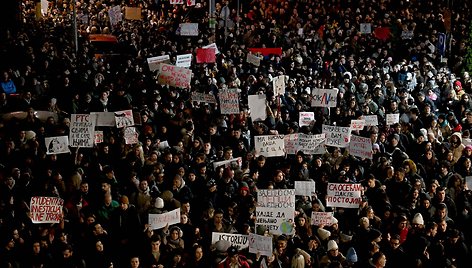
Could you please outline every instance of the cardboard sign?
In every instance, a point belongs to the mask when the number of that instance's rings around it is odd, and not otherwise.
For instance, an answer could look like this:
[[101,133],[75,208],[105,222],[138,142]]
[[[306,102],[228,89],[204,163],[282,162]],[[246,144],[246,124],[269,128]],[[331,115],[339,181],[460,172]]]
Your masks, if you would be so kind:
[[214,48],[215,50],[215,54],[219,54],[220,52],[217,47],[216,43],[211,43],[211,44],[201,47],[205,49],[210,48]]
[[95,138],[94,139],[95,144],[103,143],[104,139],[104,136],[103,131],[100,131],[96,130],[94,134]]
[[267,116],[266,105],[266,95],[264,94],[260,94],[258,95],[249,95],[248,98],[248,105],[250,109],[250,114],[253,121],[263,121],[265,120]]
[[184,0],[169,0],[170,4],[184,4]]
[[30,204],[30,217],[33,223],[59,223],[62,218],[62,212],[64,200],[60,198],[56,197],[49,197],[35,196],[31,197]]
[[313,89],[311,99],[311,107],[336,107],[337,103],[337,99],[338,89]]
[[314,112],[299,112],[299,125],[300,127],[305,126],[311,126],[315,121],[315,117]]
[[176,65],[178,67],[191,67],[192,55],[193,54],[184,54],[182,55],[177,55],[176,62],[175,66]]
[[363,129],[365,125],[365,120],[361,119],[359,120],[351,120],[351,122],[350,127],[352,131],[358,131],[363,130]]
[[70,129],[69,140],[69,146],[74,147],[79,147],[92,148],[94,145],[94,131],[96,123],[96,115],[90,114],[72,114],[71,117]]
[[141,8],[139,7],[125,7],[125,19],[130,20],[140,20],[142,19],[141,12]]
[[295,208],[295,189],[259,189],[257,197],[257,207],[276,208]]
[[168,55],[161,55],[163,56],[159,56],[147,58],[147,61],[150,71],[154,71],[159,70],[159,64],[162,63],[170,63],[170,56]]
[[172,65],[165,64],[161,63],[159,66],[159,73],[158,80],[161,85],[167,85],[180,88],[189,88],[192,76],[192,71],[186,68],[179,67]]
[[215,50],[214,48],[198,48],[196,54],[196,62],[199,63],[215,63],[216,59]]
[[231,165],[232,163],[236,163],[240,168],[242,165],[242,157],[237,157],[239,158],[235,158],[227,160],[215,162],[213,162],[213,168],[216,169],[218,167],[222,166],[227,167]]
[[295,189],[275,189],[277,190],[260,189],[257,196],[256,219],[256,225],[260,225],[265,226],[269,233],[274,234],[292,234],[294,230],[292,224],[294,216],[295,206]]
[[167,225],[171,225],[175,224],[180,223],[180,208],[176,208],[178,209],[172,210],[172,211],[160,214],[148,214],[149,216],[149,220],[148,224],[150,224],[153,230],[160,229],[166,226]]
[[258,235],[253,233],[249,233],[249,252],[255,254],[259,253],[260,255],[265,256],[272,257],[273,247],[273,245],[272,236],[266,236]]
[[307,196],[311,196],[315,194],[315,181],[295,181],[295,195]]
[[274,77],[272,81],[274,94],[277,96],[277,95],[281,95],[285,94],[285,76],[283,75],[279,75],[281,76]]
[[246,62],[247,62],[255,66],[260,66],[260,63],[261,59],[255,55],[251,53],[247,53]]
[[360,26],[360,33],[363,34],[368,34],[372,33],[372,30],[371,23],[361,23]]
[[134,119],[132,110],[122,110],[124,111],[120,111],[114,112],[115,118],[115,123],[117,128],[122,128],[135,125],[134,124]]
[[254,54],[260,53],[261,54],[264,56],[275,55],[281,56],[282,54],[282,49],[281,47],[279,48],[248,48],[249,51]]
[[367,138],[353,135],[352,134],[349,146],[349,151],[350,155],[355,156],[357,156],[362,158],[373,159],[372,143],[370,139],[371,138]]
[[325,144],[328,146],[338,147],[342,148],[347,147],[350,141],[351,132],[351,128],[349,127],[343,127],[335,126],[323,125],[322,128],[322,133],[326,134],[326,139]]
[[46,153],[48,155],[65,153],[69,153],[70,152],[69,147],[68,148],[69,144],[68,136],[58,136],[54,137],[45,137],[45,142],[47,150]]
[[255,136],[255,146],[256,154],[259,155],[263,155],[266,157],[270,157],[283,156],[285,155],[284,146],[284,135],[267,135],[263,136]]
[[399,123],[400,115],[400,114],[396,113],[398,114],[386,114],[386,125],[389,126],[394,124]]
[[198,23],[182,23],[178,26],[180,26],[180,35],[183,36],[198,36],[199,30]]
[[192,101],[198,102],[211,103],[216,103],[216,99],[214,95],[212,94],[208,94],[196,92],[192,92],[191,97]]
[[100,126],[113,127],[115,126],[115,114],[112,112],[92,112],[89,114],[93,114],[96,115],[96,126]]
[[125,144],[129,144],[129,145],[133,144],[137,144],[139,141],[138,136],[139,138],[139,135],[135,127],[126,127],[124,130],[124,134]]
[[286,154],[296,154],[298,151],[298,133],[293,133],[295,134],[291,134],[285,135],[284,139],[284,143],[285,149]]
[[311,225],[315,225],[318,226],[322,225],[325,226],[330,226],[332,225],[334,221],[333,212],[317,212],[313,211],[311,217]]
[[118,5],[111,7],[108,12],[111,26],[113,27],[119,23],[122,19],[121,7]]
[[298,136],[297,147],[297,151],[301,151],[306,154],[324,154],[326,151],[325,146],[326,138],[326,134],[308,135],[303,133],[299,133]]
[[239,97],[238,90],[236,89],[226,89],[228,90],[223,90],[218,93],[220,104],[220,108],[221,114],[239,114]]
[[361,201],[361,191],[362,187],[361,184],[341,183],[328,183],[327,195],[326,199],[327,203],[327,206],[332,207],[357,208],[358,208]]
[[237,234],[233,234],[217,232],[212,232],[212,238],[211,243],[214,244],[219,241],[224,240],[222,241],[227,241],[231,243],[231,245],[237,247],[239,250],[244,249],[249,247],[249,244],[248,235]]
[[365,122],[365,126],[377,126],[378,124],[378,119],[377,115],[366,115],[368,116],[363,116],[363,118]]

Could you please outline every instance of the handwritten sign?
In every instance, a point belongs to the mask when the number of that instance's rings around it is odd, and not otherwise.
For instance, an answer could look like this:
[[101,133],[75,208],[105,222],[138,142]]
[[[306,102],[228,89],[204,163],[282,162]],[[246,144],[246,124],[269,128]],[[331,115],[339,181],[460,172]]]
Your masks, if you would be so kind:
[[96,130],[94,134],[94,140],[95,144],[103,143],[104,139],[104,136],[103,131]]
[[139,135],[138,132],[137,132],[135,127],[126,127],[124,130],[124,134],[125,144],[136,144],[140,141],[138,139]]
[[315,89],[312,91],[311,102],[311,106],[314,107],[336,107],[337,103],[337,99],[338,89]]
[[214,48],[198,48],[196,52],[196,62],[199,63],[215,63],[216,59],[215,50]]
[[284,140],[284,144],[285,150],[287,154],[296,154],[298,151],[298,133],[293,133],[295,134],[289,134],[285,135]]
[[260,66],[261,59],[257,56],[251,53],[247,53],[246,62],[247,62],[255,66]]
[[111,26],[113,27],[119,23],[122,19],[121,7],[118,5],[111,7],[108,12]]
[[216,169],[218,167],[222,166],[227,167],[231,165],[232,163],[236,163],[240,168],[242,165],[242,157],[237,157],[239,158],[235,158],[227,160],[215,162],[213,162],[213,168]]
[[281,95],[285,94],[285,76],[283,75],[279,75],[281,76],[274,77],[272,81],[274,94],[277,95]]
[[30,201],[30,217],[33,223],[60,223],[62,216],[62,212],[64,200],[60,198],[56,197],[51,197],[33,196]]
[[295,181],[295,195],[308,196],[312,196],[314,193],[315,195],[315,182],[313,181]]
[[249,244],[248,235],[237,234],[233,234],[217,232],[212,232],[212,238],[211,243],[214,244],[219,241],[227,241],[231,243],[231,245],[237,247],[239,250],[244,249],[249,247]]
[[350,127],[352,131],[358,131],[363,130],[363,129],[365,125],[365,120],[361,119],[359,120],[351,120],[351,122]]
[[79,147],[92,148],[94,145],[94,132],[96,121],[96,115],[88,114],[72,114],[71,117],[70,129],[69,140],[69,145],[72,147]]
[[46,153],[48,155],[55,154],[68,153],[70,152],[69,147],[68,148],[69,144],[68,136],[58,136],[54,137],[45,137],[45,142],[47,150]]
[[189,88],[192,76],[192,71],[189,69],[172,65],[164,64],[161,63],[159,66],[159,73],[158,80],[159,84],[163,85],[167,85],[180,88]]
[[150,71],[154,71],[159,70],[159,64],[162,63],[170,63],[170,56],[168,55],[161,55],[163,56],[159,56],[147,58],[147,61]]
[[130,20],[140,20],[142,19],[141,12],[141,8],[139,7],[125,7],[125,19]]
[[371,138],[367,138],[353,135],[352,134],[349,146],[349,151],[350,155],[355,156],[357,156],[362,158],[373,159],[372,143],[370,139]]
[[360,33],[363,34],[368,34],[372,33],[372,27],[371,23],[361,23],[360,26]]
[[184,4],[184,0],[170,0],[169,3],[171,4],[175,4],[173,5],[178,4]]
[[322,225],[326,226],[330,226],[333,224],[334,220],[333,212],[319,212],[313,211],[311,217],[311,225],[315,225],[318,226]]
[[215,54],[219,54],[220,52],[217,47],[216,43],[211,43],[211,44],[201,47],[204,48],[214,48],[215,50]]
[[176,62],[175,66],[176,65],[178,67],[187,67],[185,68],[191,67],[192,55],[193,54],[183,54],[181,55],[177,55]]
[[267,189],[261,189],[258,191],[256,213],[256,225],[262,225],[272,234],[292,234],[294,230],[292,225],[295,209],[295,189],[277,189],[273,190]]
[[122,128],[135,125],[134,124],[134,119],[132,110],[122,110],[124,111],[120,111],[114,112],[115,118],[115,123],[117,128]]
[[361,184],[339,183],[328,183],[327,195],[326,199],[327,203],[327,206],[332,207],[357,208],[358,208],[361,201],[361,188],[362,190]]
[[192,92],[191,97],[192,101],[198,102],[211,103],[216,103],[216,99],[214,95],[212,94],[208,94],[196,92]]
[[260,94],[258,95],[249,95],[248,98],[248,105],[250,109],[250,114],[253,121],[263,121],[265,120],[267,116],[266,105],[266,95],[264,94]]
[[220,91],[218,94],[219,97],[221,114],[239,114],[239,97],[238,90],[234,88],[233,89],[229,89]]
[[399,123],[400,114],[398,113],[394,114],[386,114],[386,125],[390,126],[391,125],[398,123]]
[[180,208],[176,208],[178,209],[172,210],[172,211],[160,214],[148,214],[149,216],[149,222],[148,222],[153,230],[160,229],[166,226],[167,225],[171,225],[175,224],[180,223]]
[[272,255],[273,249],[273,245],[272,236],[266,236],[258,235],[250,232],[249,237],[249,252],[255,254],[259,253],[260,255],[265,256],[271,257]]
[[378,124],[378,119],[377,115],[365,115],[367,116],[363,116],[363,118],[365,122],[365,126],[377,126]]
[[351,131],[350,127],[343,127],[335,126],[323,125],[322,128],[322,133],[326,134],[326,139],[325,143],[327,146],[340,147],[342,148],[347,147],[350,141]]
[[284,135],[266,135],[264,136],[255,136],[255,149],[257,154],[259,155],[263,155],[267,157],[284,156],[285,152],[284,151]]
[[311,126],[315,121],[315,117],[314,112],[299,112],[299,125],[300,127],[305,126]]
[[299,133],[298,138],[297,147],[297,151],[301,151],[306,154],[324,154],[326,151],[325,146],[326,138],[326,134],[309,135],[303,133]]
[[199,23],[181,23],[180,26],[180,35],[183,36],[198,36],[199,29],[198,24]]

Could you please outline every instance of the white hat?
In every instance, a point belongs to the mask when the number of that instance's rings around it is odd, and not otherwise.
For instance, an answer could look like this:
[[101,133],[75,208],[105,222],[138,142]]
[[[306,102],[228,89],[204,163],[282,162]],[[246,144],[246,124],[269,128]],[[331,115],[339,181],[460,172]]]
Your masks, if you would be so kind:
[[323,240],[327,240],[331,235],[330,231],[326,230],[322,228],[318,228],[317,233],[320,239]]
[[157,197],[155,201],[155,207],[160,209],[164,208],[164,200],[162,198],[158,197]]
[[338,245],[337,245],[336,241],[332,240],[330,240],[327,245],[327,250],[329,251],[338,249]]
[[417,224],[424,225],[424,220],[422,214],[418,213],[417,212],[413,218],[412,222],[413,224]]

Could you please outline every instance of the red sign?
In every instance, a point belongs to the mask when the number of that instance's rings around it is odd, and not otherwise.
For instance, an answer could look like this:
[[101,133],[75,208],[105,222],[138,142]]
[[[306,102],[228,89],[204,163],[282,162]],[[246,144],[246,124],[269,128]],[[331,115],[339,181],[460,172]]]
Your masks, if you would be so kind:
[[282,54],[282,49],[281,47],[279,48],[248,48],[248,50],[255,54],[259,52],[264,56],[268,56],[272,54],[275,55],[281,56]]
[[199,63],[215,63],[216,59],[216,55],[215,50],[214,48],[199,48],[197,49],[196,62]]

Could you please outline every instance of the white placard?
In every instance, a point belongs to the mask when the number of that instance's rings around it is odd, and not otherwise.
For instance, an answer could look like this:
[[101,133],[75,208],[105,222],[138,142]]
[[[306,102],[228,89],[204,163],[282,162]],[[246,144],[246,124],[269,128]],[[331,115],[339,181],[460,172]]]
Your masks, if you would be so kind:
[[198,24],[199,23],[180,23],[180,35],[183,36],[198,36],[199,31]]
[[94,145],[94,132],[96,121],[96,115],[92,114],[72,114],[71,117],[70,129],[69,140],[69,146],[74,147],[92,148]]
[[237,163],[240,168],[242,165],[242,157],[237,157],[239,158],[235,158],[227,160],[215,162],[213,162],[213,168],[216,170],[217,167],[222,166],[227,167],[231,165],[233,163]]
[[258,235],[250,232],[249,237],[249,252],[255,254],[259,253],[260,255],[265,256],[271,257],[273,249],[272,236],[266,236]]
[[103,131],[95,130],[94,137],[95,137],[94,140],[95,144],[103,143],[104,140],[104,136]]
[[296,154],[298,151],[298,133],[293,133],[295,134],[289,134],[285,135],[284,140],[284,145],[286,154]]
[[220,104],[220,108],[221,114],[239,114],[239,96],[238,91],[235,87],[231,89],[223,90],[218,93]]
[[214,48],[215,50],[215,55],[219,54],[220,52],[218,49],[217,45],[215,44],[217,43],[211,43],[211,44],[201,47],[204,48]]
[[371,159],[373,158],[372,143],[370,138],[368,138],[352,135],[351,138],[349,146],[349,153],[350,155],[359,157],[364,158]]
[[365,122],[365,126],[377,126],[378,124],[378,119],[377,115],[369,115],[361,117],[363,118]]
[[306,154],[324,154],[326,151],[325,146],[326,138],[326,134],[309,135],[301,133],[299,133],[298,138],[297,146],[297,150],[295,151],[301,151]]
[[69,143],[68,136],[58,136],[54,137],[45,137],[45,142],[47,150],[46,153],[48,155],[65,153],[69,153],[70,152],[69,147]]
[[249,95],[248,98],[248,105],[250,109],[250,114],[253,122],[258,121],[263,121],[265,120],[267,116],[266,105],[266,95],[264,94],[261,94],[257,95]]
[[311,225],[321,226],[320,225],[326,226],[330,226],[332,225],[334,221],[333,212],[319,212],[313,211],[311,217]]
[[236,234],[225,233],[217,232],[212,232],[212,238],[211,243],[214,244],[219,241],[224,240],[222,241],[227,241],[231,243],[231,245],[237,247],[239,250],[244,249],[249,247],[249,244],[248,235]]
[[131,145],[132,144],[137,144],[139,141],[138,136],[139,138],[139,135],[135,127],[126,127],[124,130],[124,134],[125,144]]
[[402,31],[401,35],[401,39],[406,40],[408,40],[413,39],[414,35],[414,31]]
[[176,208],[178,209],[172,210],[172,211],[160,214],[148,214],[149,216],[149,224],[153,230],[160,229],[166,226],[167,225],[171,225],[175,224],[180,223],[180,208]]
[[211,103],[216,103],[216,99],[214,95],[213,94],[209,94],[196,92],[192,92],[191,97],[192,101],[198,102]]
[[472,190],[472,176],[466,176],[465,178],[466,184],[468,188],[468,190]]
[[371,23],[361,23],[360,26],[360,30],[361,34],[368,34],[372,33]]
[[273,86],[274,95],[281,95],[285,94],[285,77],[284,75],[280,75],[278,76],[273,78],[272,82]]
[[172,4],[184,4],[184,0],[169,0],[169,3]]
[[309,181],[295,181],[295,195],[308,196],[312,197],[315,193],[315,182],[311,180]]
[[167,148],[170,148],[170,146],[167,140],[163,140],[165,141],[160,141],[158,145],[158,149],[161,150],[163,150]]
[[176,65],[178,67],[184,67],[186,68],[191,67],[192,58],[192,54],[183,54],[181,55],[177,55],[176,62],[175,66]]
[[394,124],[399,123],[400,115],[401,114],[397,113],[395,114],[386,114],[386,125],[389,126],[393,125]]
[[148,58],[147,57],[147,61],[150,71],[154,71],[159,70],[159,64],[162,63],[170,63],[170,56],[168,55],[161,55],[163,56],[159,56]]
[[350,127],[343,127],[335,126],[323,125],[322,128],[322,133],[326,134],[326,139],[325,143],[327,146],[340,147],[342,148],[347,147],[350,141],[351,131]]
[[30,202],[30,217],[33,223],[59,223],[62,218],[63,206],[64,200],[60,198],[56,197],[32,196]]
[[265,135],[261,136],[255,136],[255,146],[256,154],[259,155],[263,155],[266,157],[270,157],[283,156],[285,155],[284,144],[284,135]]
[[294,217],[294,208],[276,208],[260,207],[256,207],[256,226],[264,226],[269,233],[278,235],[283,234],[289,235],[293,234],[294,230],[292,225]]
[[257,207],[276,208],[274,209],[281,208],[291,208],[295,209],[295,189],[259,189],[257,197]]
[[132,110],[125,110],[121,111],[118,111],[114,112],[115,118],[115,124],[117,128],[122,128],[135,125],[134,124],[134,119],[133,115]]
[[300,127],[305,126],[311,126],[315,121],[315,117],[314,112],[299,112],[299,125]]
[[257,56],[251,53],[248,53],[246,59],[247,62],[254,65],[255,66],[260,66],[260,63],[261,59]]
[[112,112],[92,112],[89,114],[95,114],[97,117],[96,122],[96,126],[101,126],[114,127],[115,125],[115,114]]
[[326,199],[327,203],[327,206],[332,207],[357,208],[358,208],[361,201],[361,191],[362,187],[361,184],[341,183],[328,183],[328,187]]
[[314,107],[336,107],[337,105],[337,101],[338,89],[313,89],[312,91],[311,102],[311,106]]
[[359,119],[361,120],[351,120],[351,122],[350,127],[352,131],[358,131],[363,130],[364,127],[366,123],[364,119]]

